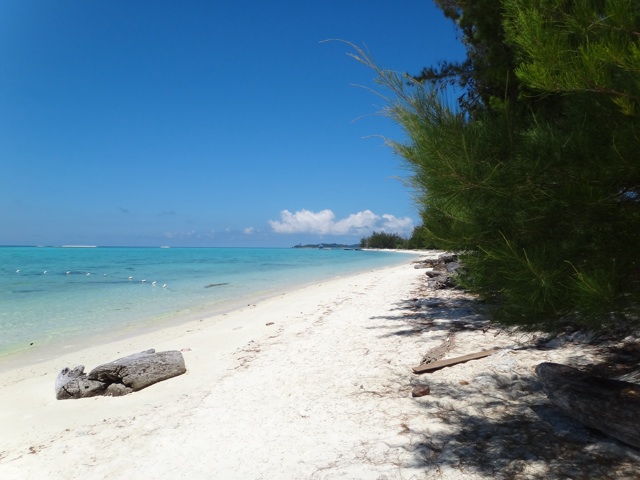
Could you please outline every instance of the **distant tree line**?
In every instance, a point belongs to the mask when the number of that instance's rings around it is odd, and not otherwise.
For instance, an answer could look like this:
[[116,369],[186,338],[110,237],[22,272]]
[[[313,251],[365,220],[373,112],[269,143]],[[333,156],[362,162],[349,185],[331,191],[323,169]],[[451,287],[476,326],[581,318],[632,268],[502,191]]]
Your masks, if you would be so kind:
[[[570,325],[599,331],[640,326],[640,83],[640,10],[637,0],[608,0],[568,2],[564,0],[434,0],[448,18],[454,22],[468,53],[464,62],[444,62],[424,69],[419,75],[402,75],[378,68],[367,53],[356,47],[355,57],[378,72],[378,81],[392,93],[385,113],[404,128],[408,141],[388,143],[405,159],[411,171],[423,225],[417,236],[423,246],[432,245],[460,253],[462,267],[459,282],[481,296],[499,322],[528,328],[558,330]],[[365,243],[395,249],[403,240],[398,236],[375,232]],[[456,106],[442,93],[451,86],[462,93]]]
[[435,248],[435,244],[426,239],[423,227],[415,227],[410,238],[405,238],[396,233],[376,232],[375,230],[370,236],[362,238],[360,242],[360,248],[390,249],[414,249]]
[[407,240],[395,233],[378,232],[374,231],[370,236],[362,238],[360,242],[360,247],[363,248],[390,249],[405,249]]

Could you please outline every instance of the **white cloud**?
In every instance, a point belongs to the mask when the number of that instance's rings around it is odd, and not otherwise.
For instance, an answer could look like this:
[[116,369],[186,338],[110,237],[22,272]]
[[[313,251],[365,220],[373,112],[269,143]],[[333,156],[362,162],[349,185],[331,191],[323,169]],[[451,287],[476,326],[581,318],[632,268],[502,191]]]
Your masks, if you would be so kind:
[[404,232],[411,232],[414,226],[411,218],[407,217],[399,218],[389,214],[382,214],[382,220],[383,218],[381,229],[387,233]]
[[280,211],[281,221],[268,221],[272,229],[278,233],[299,233],[304,232],[325,234],[329,234],[335,218],[334,213],[330,210],[323,210],[318,213],[303,209],[293,214],[287,210]]
[[369,231],[374,229],[380,217],[379,217],[369,210],[364,211],[349,215],[348,217],[335,223],[332,229],[332,233],[342,235],[361,233]]
[[287,210],[280,211],[280,221],[269,221],[271,228],[277,233],[289,234],[294,233],[301,233],[327,235],[358,235],[367,234],[375,230],[390,233],[409,234],[413,226],[413,221],[408,217],[399,218],[389,214],[377,215],[370,210],[366,210],[350,215],[344,219],[336,220],[336,216],[332,211],[327,209],[317,212],[304,209],[293,213]]
[[245,229],[244,227],[243,233],[247,235],[251,235],[255,233],[256,233],[256,229],[253,227],[246,227]]

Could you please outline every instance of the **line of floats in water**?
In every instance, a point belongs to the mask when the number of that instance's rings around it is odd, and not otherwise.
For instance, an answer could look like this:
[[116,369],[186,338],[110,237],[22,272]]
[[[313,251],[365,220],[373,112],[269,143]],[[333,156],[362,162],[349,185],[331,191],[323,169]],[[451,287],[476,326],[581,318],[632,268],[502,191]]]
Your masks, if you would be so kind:
[[[66,271],[64,274],[68,276],[74,274],[72,275],[81,274],[86,276],[90,276],[93,274],[90,272],[78,272]],[[145,279],[141,279],[139,283],[150,283],[153,287],[158,285],[156,281],[149,282]],[[133,276],[129,276],[127,279],[130,281],[134,281]],[[48,274],[48,270],[44,270],[41,275],[45,275]],[[162,286],[162,288],[167,288],[167,284],[165,282]],[[18,268],[15,273],[18,274],[22,271]],[[106,273],[102,276],[107,277]]]

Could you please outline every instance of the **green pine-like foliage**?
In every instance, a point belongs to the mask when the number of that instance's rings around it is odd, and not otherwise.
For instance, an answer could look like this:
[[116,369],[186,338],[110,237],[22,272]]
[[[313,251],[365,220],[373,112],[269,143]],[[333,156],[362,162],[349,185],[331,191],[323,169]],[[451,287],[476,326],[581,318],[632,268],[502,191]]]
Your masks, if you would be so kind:
[[[460,283],[484,297],[499,322],[526,328],[560,329],[569,324],[599,330],[637,327],[640,298],[640,97],[640,3],[628,0],[599,0],[575,2],[560,0],[506,0],[489,14],[501,16],[502,34],[487,39],[502,37],[511,50],[501,53],[514,66],[500,87],[484,88],[479,96],[467,91],[458,108],[446,101],[437,80],[416,83],[416,78],[379,69],[366,52],[358,49],[354,57],[377,71],[379,82],[392,92],[385,112],[405,129],[409,141],[388,143],[408,162],[421,211],[425,243],[460,253],[463,265]],[[469,8],[473,0],[447,1],[468,26],[483,11]],[[476,51],[469,68],[487,71]],[[508,89],[516,83],[518,94]],[[465,8],[474,15],[465,17]]]
[[395,233],[377,232],[373,231],[371,235],[367,237],[363,237],[360,242],[360,247],[364,248],[385,249],[403,249],[408,248],[408,240]]

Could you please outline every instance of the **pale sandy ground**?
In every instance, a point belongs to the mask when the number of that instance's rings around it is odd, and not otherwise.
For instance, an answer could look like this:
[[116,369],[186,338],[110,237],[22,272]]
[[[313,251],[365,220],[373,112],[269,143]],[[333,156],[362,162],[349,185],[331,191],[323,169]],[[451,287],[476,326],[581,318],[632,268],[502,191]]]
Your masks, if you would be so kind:
[[[473,309],[473,300],[459,291],[429,290],[424,287],[424,272],[409,264],[334,280],[296,290],[225,315],[63,355],[54,360],[0,373],[0,479],[459,479],[640,478],[639,451],[583,427],[551,409],[532,371],[539,362],[552,361],[579,366],[598,361],[598,348],[585,344],[582,337],[555,339],[541,349],[532,347],[536,336],[510,334],[491,327]],[[183,350],[188,373],[124,397],[55,401],[54,380],[60,369],[82,364],[89,368],[147,348]],[[431,350],[450,338],[446,358],[500,346],[504,350],[489,357],[418,376],[410,370]],[[412,399],[411,391],[416,384],[429,384],[432,394]]]

